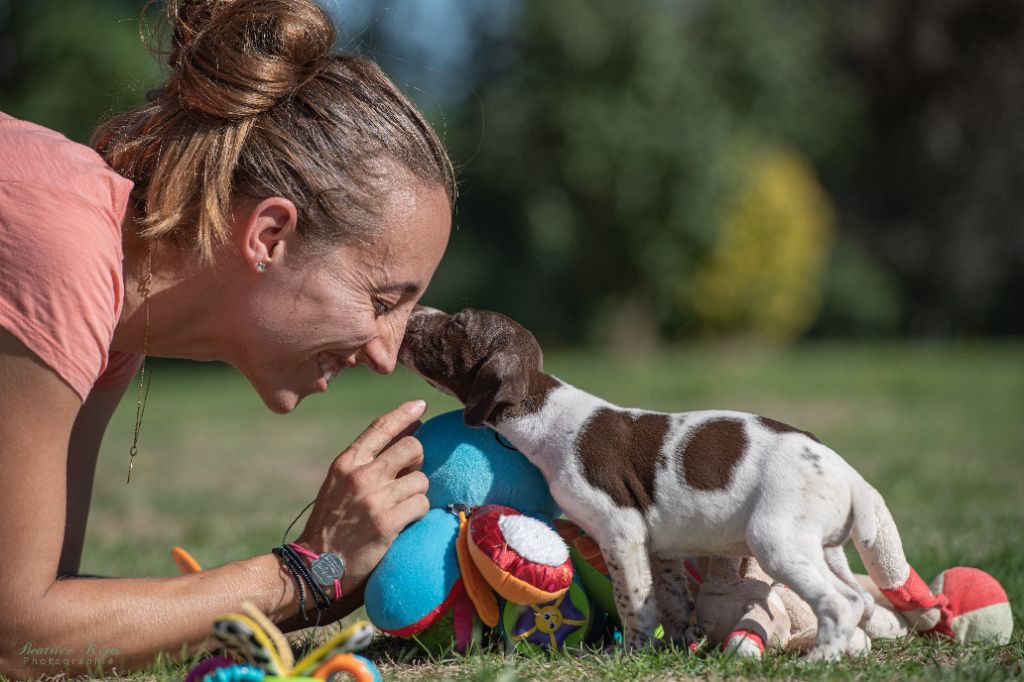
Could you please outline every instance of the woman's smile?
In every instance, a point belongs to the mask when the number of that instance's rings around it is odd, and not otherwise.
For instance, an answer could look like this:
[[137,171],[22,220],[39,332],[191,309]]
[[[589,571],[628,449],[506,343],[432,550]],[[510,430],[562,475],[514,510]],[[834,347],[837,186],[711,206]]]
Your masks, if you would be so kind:
[[347,360],[336,354],[326,351],[322,351],[316,355],[317,365],[320,372],[320,377],[316,383],[321,392],[327,392],[329,384],[340,372],[344,367],[351,367],[356,364],[354,359]]

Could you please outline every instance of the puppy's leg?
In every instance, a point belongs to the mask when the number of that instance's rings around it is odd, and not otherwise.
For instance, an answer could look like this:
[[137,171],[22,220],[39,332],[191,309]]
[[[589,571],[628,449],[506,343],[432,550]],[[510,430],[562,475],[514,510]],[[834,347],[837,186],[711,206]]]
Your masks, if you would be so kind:
[[850,599],[856,607],[859,603],[863,610],[863,614],[860,623],[866,622],[871,616],[875,607],[875,600],[860,583],[850,569],[848,561],[842,547],[826,547],[824,551],[826,562],[830,570],[844,586],[849,588],[854,592]]
[[602,545],[602,549],[612,582],[616,606],[623,626],[624,645],[627,650],[638,649],[651,640],[658,621],[658,611],[654,594],[646,544],[643,540],[631,539]]
[[[854,612],[849,601],[839,591],[836,586],[839,581],[832,574],[825,562],[823,549],[818,538],[798,531],[799,525],[775,519],[773,524],[755,522],[748,530],[748,543],[755,557],[769,575],[788,586],[808,603],[817,618],[818,629],[814,645],[808,655],[809,660],[840,658],[848,649],[861,612]],[[754,513],[754,519],[768,518],[766,514]]]
[[657,607],[664,631],[664,641],[674,643],[682,648],[689,649],[695,648],[698,634],[690,621],[693,603],[686,588],[686,581],[682,566],[682,559],[664,559],[651,555],[649,559]]
[[[860,584],[852,573],[842,546],[824,548],[824,555],[826,563],[832,575],[836,580],[836,586],[839,591],[850,603],[855,614],[861,614],[857,619],[858,626],[867,622],[876,606],[874,600]],[[847,652],[852,655],[866,655],[871,651],[870,639],[861,628],[856,627],[848,644]]]

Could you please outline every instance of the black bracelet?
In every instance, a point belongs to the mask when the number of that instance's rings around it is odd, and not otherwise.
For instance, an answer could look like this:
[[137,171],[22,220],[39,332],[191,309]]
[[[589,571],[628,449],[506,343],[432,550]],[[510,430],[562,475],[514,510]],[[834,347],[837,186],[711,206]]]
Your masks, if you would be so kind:
[[309,621],[305,606],[305,595],[301,575],[293,565],[291,555],[281,547],[275,547],[271,552],[279,557],[284,565],[288,570],[292,578],[299,597],[300,612],[302,616],[303,621]]
[[288,554],[309,587],[309,589],[314,598],[315,604],[318,611],[328,608],[331,604],[331,600],[315,580],[299,554],[288,544],[281,545],[282,550]]
[[[303,565],[299,559],[285,547],[283,547],[281,556],[287,564],[292,572],[299,577],[302,582],[309,584]],[[321,610],[319,599],[315,592],[310,587],[309,592],[313,599],[314,605],[318,611]]]

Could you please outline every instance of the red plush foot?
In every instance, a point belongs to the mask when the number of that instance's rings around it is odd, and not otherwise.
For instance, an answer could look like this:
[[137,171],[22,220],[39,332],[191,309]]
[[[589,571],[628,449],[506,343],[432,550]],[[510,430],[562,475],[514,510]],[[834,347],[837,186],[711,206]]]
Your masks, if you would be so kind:
[[931,585],[931,591],[937,595],[944,597],[947,603],[941,607],[940,622],[927,633],[953,638],[961,642],[994,640],[1002,645],[1009,641],[1013,627],[1012,612],[1006,593],[998,581],[990,575],[978,569],[966,567],[953,567],[938,575]]
[[722,645],[723,649],[726,654],[735,655],[745,658],[762,658],[765,647],[764,639],[757,633],[751,630],[745,629],[738,629],[729,633]]
[[881,589],[882,594],[890,601],[897,610],[901,611],[920,610],[924,611],[936,607],[944,607],[947,600],[945,596],[935,595],[911,565],[908,578],[902,586],[890,589]]

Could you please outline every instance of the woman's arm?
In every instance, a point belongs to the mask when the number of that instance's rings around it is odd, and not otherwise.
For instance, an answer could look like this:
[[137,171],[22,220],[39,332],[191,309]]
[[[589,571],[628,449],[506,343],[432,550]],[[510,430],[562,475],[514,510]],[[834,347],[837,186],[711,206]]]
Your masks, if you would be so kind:
[[93,390],[82,405],[75,420],[70,436],[66,469],[67,503],[64,538],[62,544],[62,551],[58,567],[58,574],[64,576],[78,574],[90,504],[97,458],[105,430],[127,387]]
[[[285,620],[297,613],[297,600],[290,577],[272,553],[189,575],[171,578],[58,579],[68,511],[68,456],[70,437],[81,403],[74,391],[9,333],[0,332],[0,526],[0,672],[17,678],[62,672],[77,673],[96,668],[96,658],[108,672],[114,666],[121,672],[149,664],[160,650],[176,657],[185,645],[192,651],[207,637],[213,619],[249,600],[275,620]],[[422,407],[408,404],[382,417],[334,461],[302,539],[317,551],[335,550],[348,560],[350,571],[343,584],[347,592],[356,592],[395,535],[427,509],[425,477],[418,470],[423,452],[412,438],[391,442],[422,414]]]

